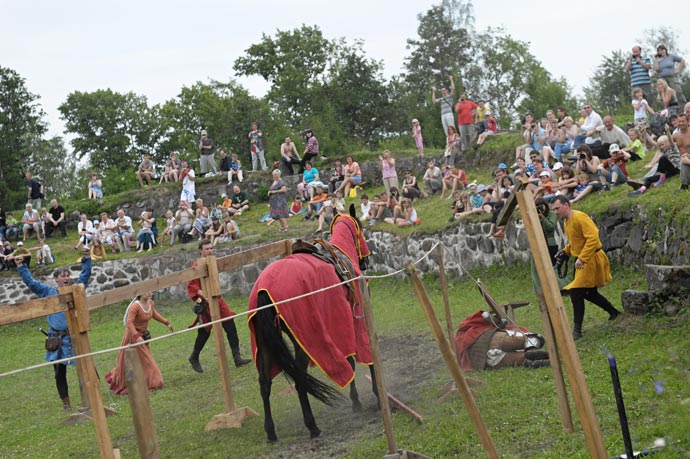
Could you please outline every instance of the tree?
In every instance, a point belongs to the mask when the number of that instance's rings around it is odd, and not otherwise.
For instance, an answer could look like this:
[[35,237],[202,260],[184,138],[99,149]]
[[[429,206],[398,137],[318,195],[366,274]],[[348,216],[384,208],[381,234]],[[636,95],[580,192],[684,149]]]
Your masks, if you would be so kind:
[[290,31],[277,31],[275,38],[262,34],[262,41],[249,47],[246,51],[246,56],[240,57],[235,61],[234,68],[238,75],[259,75],[272,85],[266,97],[278,112],[286,113],[289,124],[294,127],[301,126],[303,118],[313,110],[311,92],[323,84],[330,65],[335,43],[325,39],[319,27],[302,25],[301,28]]
[[0,66],[0,201],[4,207],[10,209],[19,207],[26,194],[26,185],[23,168],[26,164],[25,159],[31,156],[31,147],[25,142],[28,136],[42,136],[46,131],[46,126],[43,120],[44,113],[37,103],[39,97],[29,92],[25,84],[25,80],[14,70]]
[[442,0],[441,5],[447,18],[449,18],[456,29],[465,29],[471,32],[474,28],[475,19],[474,16],[474,9],[471,0],[463,1],[465,0]]
[[67,151],[62,137],[56,136],[46,140],[36,135],[28,135],[25,140],[32,153],[25,163],[26,170],[31,171],[33,175],[39,177],[41,182],[44,186],[46,197],[50,199],[55,198],[62,199],[74,197],[80,192],[84,194],[84,185],[86,181],[79,184],[77,162],[73,154]]
[[584,88],[584,92],[585,96],[590,103],[594,104],[595,109],[600,113],[615,113],[629,109],[630,97],[630,81],[629,74],[624,70],[629,54],[620,50],[612,51],[610,56],[602,56],[602,61],[597,67],[593,75],[589,80],[589,85]]
[[539,64],[534,66],[531,72],[529,79],[525,81],[524,86],[525,97],[518,106],[518,114],[529,112],[533,113],[537,117],[545,116],[544,115],[548,109],[554,110],[559,106],[565,108],[567,112],[571,112],[576,106],[577,102],[572,95],[565,79],[554,80],[548,71]]
[[91,167],[100,170],[114,168],[123,171],[136,166],[140,162],[142,155],[147,154],[159,160],[158,148],[163,132],[159,119],[159,110],[157,106],[149,107],[145,96],[137,95],[131,92],[122,94],[106,89],[90,93],[76,91],[68,95],[67,101],[60,106],[61,117],[66,121],[66,131],[75,135],[71,142],[78,159],[87,158]]

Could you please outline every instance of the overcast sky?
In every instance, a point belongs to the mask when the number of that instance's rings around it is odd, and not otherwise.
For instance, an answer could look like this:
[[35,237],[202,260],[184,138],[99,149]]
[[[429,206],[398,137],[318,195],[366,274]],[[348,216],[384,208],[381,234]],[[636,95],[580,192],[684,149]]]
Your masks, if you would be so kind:
[[[260,41],[262,32],[271,36],[277,30],[289,30],[302,24],[319,26],[327,38],[363,39],[368,56],[384,62],[386,76],[400,73],[406,55],[406,39],[416,37],[417,16],[438,1],[417,0],[375,1],[352,0],[340,2],[308,0],[221,1],[201,0],[194,2],[150,0],[109,2],[76,1],[0,0],[3,20],[0,29],[0,65],[14,69],[24,78],[30,91],[41,97],[40,103],[48,115],[51,135],[63,135],[64,126],[57,109],[71,91],[92,91],[109,88],[119,92],[133,92],[146,95],[151,103],[159,103],[175,97],[182,87],[211,79],[226,80],[233,75],[232,64],[252,44]],[[564,76],[579,94],[601,59],[615,49],[628,50],[647,28],[668,26],[680,34],[680,48],[690,49],[689,37],[683,26],[690,16],[690,4],[681,2],[656,9],[651,2],[636,0],[521,2],[510,0],[476,1],[474,7],[477,30],[503,25],[514,38],[530,43],[532,52],[555,77]],[[268,86],[259,78],[241,78],[240,82],[256,96],[263,96]]]

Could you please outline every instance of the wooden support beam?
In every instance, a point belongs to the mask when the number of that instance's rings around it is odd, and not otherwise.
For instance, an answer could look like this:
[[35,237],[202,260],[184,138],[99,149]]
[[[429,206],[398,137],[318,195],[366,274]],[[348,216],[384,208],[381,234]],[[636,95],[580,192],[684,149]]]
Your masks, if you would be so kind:
[[0,306],[0,326],[47,316],[57,312],[63,312],[67,310],[67,304],[72,298],[71,292],[66,294],[62,294],[55,296],[34,299],[26,302],[12,305],[4,305]]
[[568,319],[553,268],[532,193],[528,189],[517,194],[526,231],[539,279],[544,295],[550,320],[555,336],[555,341],[562,356],[573,397],[583,430],[590,457],[603,459],[608,457],[600,427],[597,420],[588,386],[570,328]]
[[[442,290],[446,323],[449,342],[453,342],[454,336],[454,326],[451,315],[448,292],[443,259],[443,248],[440,244],[437,248],[437,252],[439,271],[439,278]],[[454,346],[453,349],[455,351]]]
[[490,435],[477,406],[450,344],[446,339],[425,289],[417,273],[414,263],[410,263],[404,268],[410,279],[416,295],[426,317],[433,335],[437,342],[445,362],[454,380],[480,440],[488,457],[494,459],[499,457]]
[[526,182],[518,180],[513,188],[513,189],[503,208],[502,209],[497,218],[496,226],[505,226],[518,204],[517,194],[525,188]]
[[141,459],[158,459],[160,454],[157,442],[157,434],[153,418],[144,371],[141,362],[137,349],[131,348],[125,350],[125,381],[128,392],[128,398],[132,414],[134,429],[136,436]]

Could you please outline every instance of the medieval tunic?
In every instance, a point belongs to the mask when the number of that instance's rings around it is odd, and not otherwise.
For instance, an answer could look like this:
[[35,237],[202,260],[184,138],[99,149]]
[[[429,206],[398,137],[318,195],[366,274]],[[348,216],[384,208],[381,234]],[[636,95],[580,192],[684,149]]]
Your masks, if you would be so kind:
[[[152,318],[168,326],[169,322],[155,310],[153,301],[149,301],[149,308],[142,307],[140,301],[135,301],[129,308],[127,315],[124,335],[121,346],[126,346],[135,343],[137,339],[141,337],[148,328],[148,323]],[[163,377],[152,355],[148,344],[144,344],[136,347],[144,372],[149,392],[163,387]],[[125,359],[124,348],[118,352],[116,367],[106,375],[106,382],[109,383],[111,389],[117,394],[127,394],[127,388],[125,382]]]
[[573,209],[571,217],[565,220],[565,233],[569,242],[563,249],[568,255],[581,259],[585,264],[582,269],[576,269],[574,280],[563,289],[602,287],[611,279],[610,267],[608,258],[602,249],[602,244],[599,238],[598,228],[586,214]]

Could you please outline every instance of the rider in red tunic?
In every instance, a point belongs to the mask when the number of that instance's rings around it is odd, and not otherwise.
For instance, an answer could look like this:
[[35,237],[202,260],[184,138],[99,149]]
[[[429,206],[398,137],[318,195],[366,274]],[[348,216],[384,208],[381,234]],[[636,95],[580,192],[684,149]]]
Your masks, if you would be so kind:
[[[251,360],[242,358],[240,352],[238,336],[234,320],[222,321],[222,326],[226,334],[232,353],[235,366],[238,367],[248,364]],[[196,372],[202,373],[203,369],[199,361],[199,354],[203,349],[210,335],[211,329],[211,325],[203,328],[199,328],[193,351],[189,358],[190,363]],[[202,290],[200,279],[195,279],[187,283],[187,289],[189,297],[196,302],[198,299],[207,300]],[[213,255],[213,244],[207,239],[203,239],[198,245],[200,256],[203,257]],[[220,316],[222,318],[233,317],[235,313],[231,311],[226,301],[222,297],[218,297],[218,301]],[[196,318],[192,326],[202,323],[207,323],[211,322],[210,312],[207,307],[201,313],[197,314]],[[193,267],[198,266],[198,262],[194,262]]]

